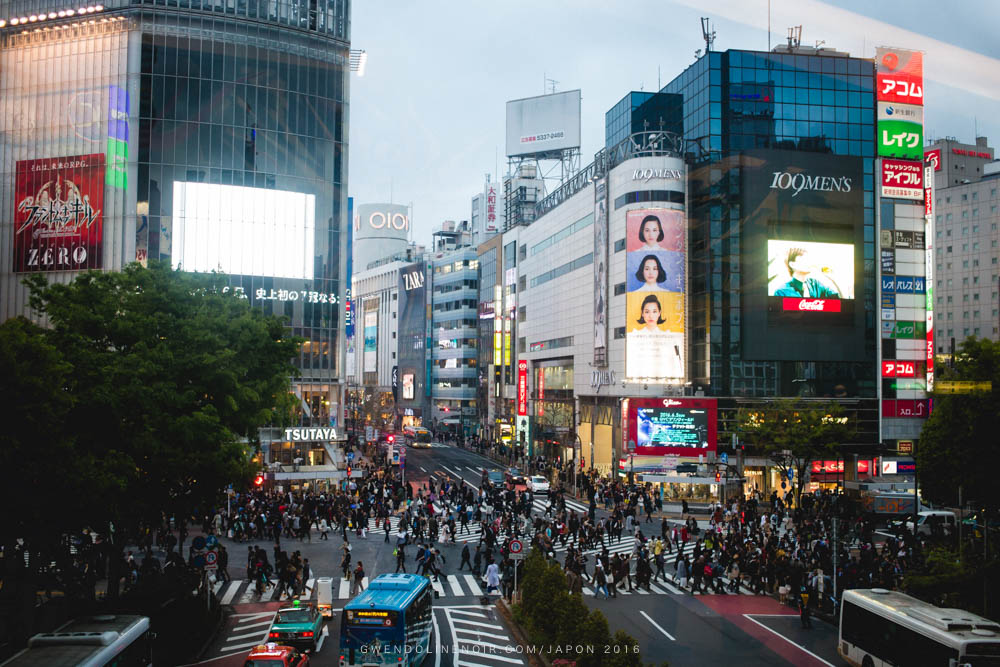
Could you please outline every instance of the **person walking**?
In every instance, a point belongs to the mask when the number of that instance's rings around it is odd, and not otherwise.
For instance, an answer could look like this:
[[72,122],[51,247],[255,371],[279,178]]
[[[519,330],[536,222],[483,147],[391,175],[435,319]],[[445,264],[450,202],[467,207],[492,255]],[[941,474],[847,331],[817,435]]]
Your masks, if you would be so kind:
[[354,584],[352,596],[357,594],[365,589],[364,583],[365,573],[362,562],[358,560],[354,573]]
[[341,564],[341,566],[343,573],[343,578],[350,580],[351,562],[351,546],[346,541],[342,547],[343,553]]
[[486,572],[487,595],[492,591],[499,592],[500,578],[499,566],[495,563],[491,561],[487,567]]
[[480,545],[477,545],[475,551],[473,563],[474,563],[474,571],[477,576],[481,576],[482,570],[482,564],[483,556]]
[[811,614],[808,604],[809,594],[803,589],[798,598],[798,604],[800,615],[800,621],[802,629],[812,629]]
[[401,571],[406,574],[405,559],[405,544],[400,544],[395,548],[395,552],[397,563],[395,572],[397,573]]
[[459,571],[462,571],[467,564],[469,567],[470,571],[473,571],[473,567],[470,559],[471,555],[469,544],[465,542],[461,555],[461,561]]
[[595,591],[595,598],[599,593],[603,592],[606,598],[609,599],[610,597],[607,585],[607,578],[599,559],[595,565],[594,579]]

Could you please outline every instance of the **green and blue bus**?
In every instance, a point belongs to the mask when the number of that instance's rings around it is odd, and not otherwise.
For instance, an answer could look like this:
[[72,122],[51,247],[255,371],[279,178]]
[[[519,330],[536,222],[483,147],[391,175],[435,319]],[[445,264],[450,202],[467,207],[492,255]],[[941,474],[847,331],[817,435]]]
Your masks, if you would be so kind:
[[381,575],[370,581],[367,589],[346,604],[342,613],[340,633],[340,665],[391,665],[416,666],[422,663],[429,651],[433,625],[433,593],[428,579],[418,575],[399,573]]

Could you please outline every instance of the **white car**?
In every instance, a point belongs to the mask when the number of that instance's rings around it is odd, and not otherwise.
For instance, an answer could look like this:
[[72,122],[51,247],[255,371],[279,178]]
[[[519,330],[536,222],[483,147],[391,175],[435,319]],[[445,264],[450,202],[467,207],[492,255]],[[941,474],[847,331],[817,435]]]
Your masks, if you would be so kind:
[[534,494],[543,493],[548,494],[550,489],[550,485],[548,481],[544,476],[532,475],[527,479],[526,488]]

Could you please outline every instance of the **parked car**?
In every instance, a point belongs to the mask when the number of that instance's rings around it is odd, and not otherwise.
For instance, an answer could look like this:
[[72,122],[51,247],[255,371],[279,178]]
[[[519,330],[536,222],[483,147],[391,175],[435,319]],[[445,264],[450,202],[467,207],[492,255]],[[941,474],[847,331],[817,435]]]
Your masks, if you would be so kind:
[[527,479],[526,488],[534,494],[548,494],[550,490],[550,485],[548,481],[545,477],[537,475],[532,475]]

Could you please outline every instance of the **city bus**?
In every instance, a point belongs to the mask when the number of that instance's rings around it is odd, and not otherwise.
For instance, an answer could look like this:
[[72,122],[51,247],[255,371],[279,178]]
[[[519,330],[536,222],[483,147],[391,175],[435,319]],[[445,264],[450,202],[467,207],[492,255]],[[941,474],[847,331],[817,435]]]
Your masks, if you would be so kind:
[[382,574],[370,581],[369,587],[345,605],[341,617],[339,665],[390,665],[416,666],[422,663],[429,650],[433,624],[432,613],[433,595],[429,579],[418,575],[400,573],[396,574]]
[[1000,625],[983,617],[957,609],[940,608],[899,592],[875,588],[845,591],[841,605],[838,652],[847,662],[857,667],[879,667],[883,665],[917,665],[929,667],[955,667],[963,665],[974,667],[1000,667]]
[[74,665],[80,667],[148,667],[152,665],[152,641],[149,618],[135,615],[99,615],[75,619],[63,625],[53,632],[37,634],[29,639],[28,647],[2,663],[2,667],[14,667],[44,665]]
[[404,429],[404,435],[406,440],[409,445],[415,448],[429,448],[432,441],[432,434],[428,429],[417,426],[406,426]]

